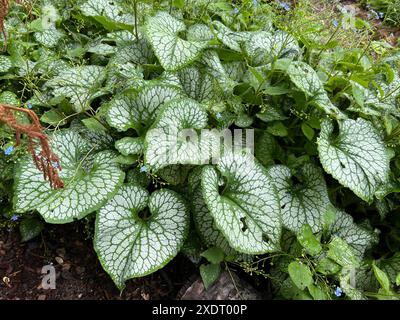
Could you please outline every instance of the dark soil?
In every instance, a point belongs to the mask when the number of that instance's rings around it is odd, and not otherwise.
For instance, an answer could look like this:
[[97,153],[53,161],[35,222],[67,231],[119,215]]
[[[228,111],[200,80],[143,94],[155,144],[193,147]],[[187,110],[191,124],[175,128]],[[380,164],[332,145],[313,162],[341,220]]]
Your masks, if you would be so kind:
[[[47,300],[83,299],[98,300],[121,300],[139,299],[144,300],[155,299],[159,300],[168,299],[175,299],[178,292],[182,287],[196,271],[195,266],[185,257],[180,255],[167,265],[164,269],[146,277],[129,280],[125,289],[121,294],[110,278],[103,270],[94,251],[91,240],[82,240],[84,236],[83,224],[78,223],[64,225],[47,225],[41,236],[27,243],[21,243],[18,230],[0,230],[0,300],[16,300],[20,299]],[[56,271],[56,289],[43,289],[41,285],[42,281],[42,266],[53,264]]]

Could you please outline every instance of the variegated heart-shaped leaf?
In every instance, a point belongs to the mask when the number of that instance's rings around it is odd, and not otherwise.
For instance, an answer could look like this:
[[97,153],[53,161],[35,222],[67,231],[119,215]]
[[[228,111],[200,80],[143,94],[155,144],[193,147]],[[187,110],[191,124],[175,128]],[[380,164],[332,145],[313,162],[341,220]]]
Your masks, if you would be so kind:
[[279,194],[281,213],[283,225],[291,231],[298,232],[304,224],[309,224],[314,233],[322,230],[324,223],[324,216],[330,203],[326,185],[322,172],[318,167],[310,164],[305,164],[300,170],[296,176],[293,176],[289,168],[281,165],[273,166],[267,170]]
[[126,280],[131,278],[145,276],[161,268],[176,256],[184,242],[188,232],[189,222],[189,215],[185,204],[178,194],[170,190],[164,189],[156,191],[150,195],[146,189],[135,185],[124,185],[118,192],[99,212],[96,221],[95,242],[95,249],[104,268],[109,274],[117,286],[122,290]]
[[186,98],[172,101],[166,105],[151,129],[147,133],[145,141],[145,161],[156,171],[168,165],[183,164],[189,164],[198,165],[207,162],[211,156],[216,154],[216,149],[219,143],[219,135],[207,130],[199,131],[206,127],[208,119],[207,113],[204,107],[193,99]]
[[329,173],[343,185],[349,188],[358,196],[362,199],[368,202],[372,202],[376,191],[380,185],[386,182],[389,172],[389,156],[381,138],[371,123],[360,118],[356,120],[348,119],[339,122],[339,133],[334,135],[334,126],[333,122],[327,120],[322,123],[320,136],[318,139],[318,148],[320,160],[325,170]]
[[101,207],[117,190],[123,181],[124,175],[114,160],[116,156],[112,151],[102,151],[94,154],[90,146],[76,131],[65,130],[54,133],[51,137],[51,146],[59,158],[61,167],[60,176],[64,183],[64,189],[52,189],[48,182],[44,180],[43,175],[34,165],[30,156],[26,156],[17,167],[15,178],[15,188],[14,205],[16,212],[24,212],[37,210],[48,223],[65,223],[80,219]]
[[154,86],[147,86],[145,87],[137,93],[129,93],[113,99],[109,104],[107,112],[107,120],[110,125],[120,131],[125,131],[132,127],[140,135],[144,134],[156,118],[159,107],[165,103],[183,95],[177,87],[162,85],[156,85]]
[[164,69],[173,71],[181,68],[197,59],[201,52],[207,46],[207,41],[201,41],[185,40],[179,37],[179,33],[185,32],[186,28],[184,23],[165,12],[159,12],[154,16],[147,19],[145,26],[145,35],[151,44],[156,55]]
[[207,165],[203,170],[202,177],[202,189],[204,199],[217,227],[223,234],[228,241],[231,247],[240,252],[251,254],[256,254],[279,250],[279,243],[282,225],[281,221],[279,196],[273,184],[265,169],[256,160],[251,154],[227,153],[221,157],[215,168]]
[[104,67],[93,65],[88,65],[86,66],[75,67],[62,71],[55,77],[46,82],[46,86],[53,88],[52,95],[69,98],[76,112],[83,112],[89,109],[91,101],[100,96],[106,93],[101,90],[102,83],[105,80],[106,74]]
[[345,118],[345,116],[337,107],[333,105],[328,96],[318,75],[314,69],[306,63],[301,61],[292,61],[288,68],[287,72],[291,80],[296,86],[300,90],[304,92],[317,106],[327,114],[332,116],[336,118]]

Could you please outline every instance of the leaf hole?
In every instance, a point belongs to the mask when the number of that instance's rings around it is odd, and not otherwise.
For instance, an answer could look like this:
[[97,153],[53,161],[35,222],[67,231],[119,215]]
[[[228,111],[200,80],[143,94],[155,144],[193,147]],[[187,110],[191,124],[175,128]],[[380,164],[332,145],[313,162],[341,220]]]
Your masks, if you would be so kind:
[[265,234],[262,234],[262,241],[266,243],[268,243],[270,241],[269,237]]
[[248,228],[246,221],[246,217],[241,217],[243,218],[240,218],[241,223],[242,221],[242,227],[241,229],[244,233]]
[[282,205],[281,208],[281,209],[285,209],[286,205],[286,203]]
[[227,182],[225,177],[221,177],[220,180],[220,181],[218,185],[219,194],[224,194],[225,190],[226,192]]
[[335,141],[338,137],[340,132],[338,123],[336,122],[334,122],[333,125],[333,129],[331,133],[331,141]]

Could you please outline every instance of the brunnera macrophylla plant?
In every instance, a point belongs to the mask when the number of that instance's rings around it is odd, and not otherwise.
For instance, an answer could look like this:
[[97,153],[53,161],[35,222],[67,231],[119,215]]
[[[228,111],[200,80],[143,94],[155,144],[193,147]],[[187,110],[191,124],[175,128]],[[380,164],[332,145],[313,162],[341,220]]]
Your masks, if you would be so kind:
[[[4,84],[0,102],[13,104],[30,103],[48,126],[49,142],[63,170],[59,172],[64,188],[53,189],[27,155],[17,160],[13,176],[1,177],[13,185],[12,198],[13,212],[26,216],[36,211],[48,223],[69,223],[92,214],[96,216],[94,246],[103,267],[121,291],[128,279],[147,275],[163,267],[181,251],[198,263],[202,257],[208,261],[199,266],[206,288],[218,277],[222,262],[235,264],[250,272],[256,270],[272,279],[277,296],[290,299],[330,299],[344,294],[351,299],[397,297],[400,243],[393,240],[392,215],[398,209],[400,124],[398,54],[375,61],[363,50],[307,47],[288,32],[274,28],[271,6],[242,0],[241,9],[233,8],[231,2],[186,1],[184,5],[164,3],[87,0],[74,3],[38,2],[29,15],[18,4],[12,7],[4,25],[9,35],[7,52],[0,56],[0,71]],[[0,160],[0,169],[9,166],[6,153]],[[26,88],[22,95],[16,95],[20,87]],[[267,267],[259,261],[272,261]]]

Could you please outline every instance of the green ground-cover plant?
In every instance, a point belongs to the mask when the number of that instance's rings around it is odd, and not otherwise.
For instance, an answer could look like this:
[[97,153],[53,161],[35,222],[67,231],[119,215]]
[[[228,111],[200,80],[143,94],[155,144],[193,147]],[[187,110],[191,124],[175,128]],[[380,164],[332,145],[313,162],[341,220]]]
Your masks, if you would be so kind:
[[[49,223],[68,223],[95,214],[94,247],[104,268],[121,290],[128,279],[145,275],[160,269],[181,251],[199,265],[206,287],[213,283],[223,266],[239,266],[246,271],[271,279],[277,297],[292,299],[331,299],[345,294],[346,298],[396,298],[399,281],[399,206],[400,96],[399,51],[387,50],[384,55],[371,56],[369,42],[365,48],[341,47],[335,37],[343,27],[342,23],[315,26],[315,32],[300,33],[298,28],[283,27],[282,21],[290,21],[294,7],[287,2],[165,1],[82,0],[78,1],[35,1],[29,8],[13,3],[5,23],[8,50],[0,56],[1,102],[31,108],[39,115],[47,130],[53,151],[59,157],[64,188],[52,189],[21,146],[14,148],[13,134],[7,126],[0,127],[0,140],[4,151],[0,156],[0,209],[5,218],[22,219],[24,239],[28,240],[44,226],[36,214]],[[205,129],[252,129],[255,137],[254,156],[245,149],[232,151],[225,149],[216,161],[198,150],[213,150],[218,138]],[[185,139],[171,145],[171,134],[185,130],[201,135],[200,147]],[[368,33],[368,24],[358,23],[354,33]],[[176,148],[177,152],[165,157],[170,148]]]
[[386,23],[391,25],[400,26],[400,0],[364,0],[363,2],[368,9],[372,9],[373,11],[372,13],[383,20]]

